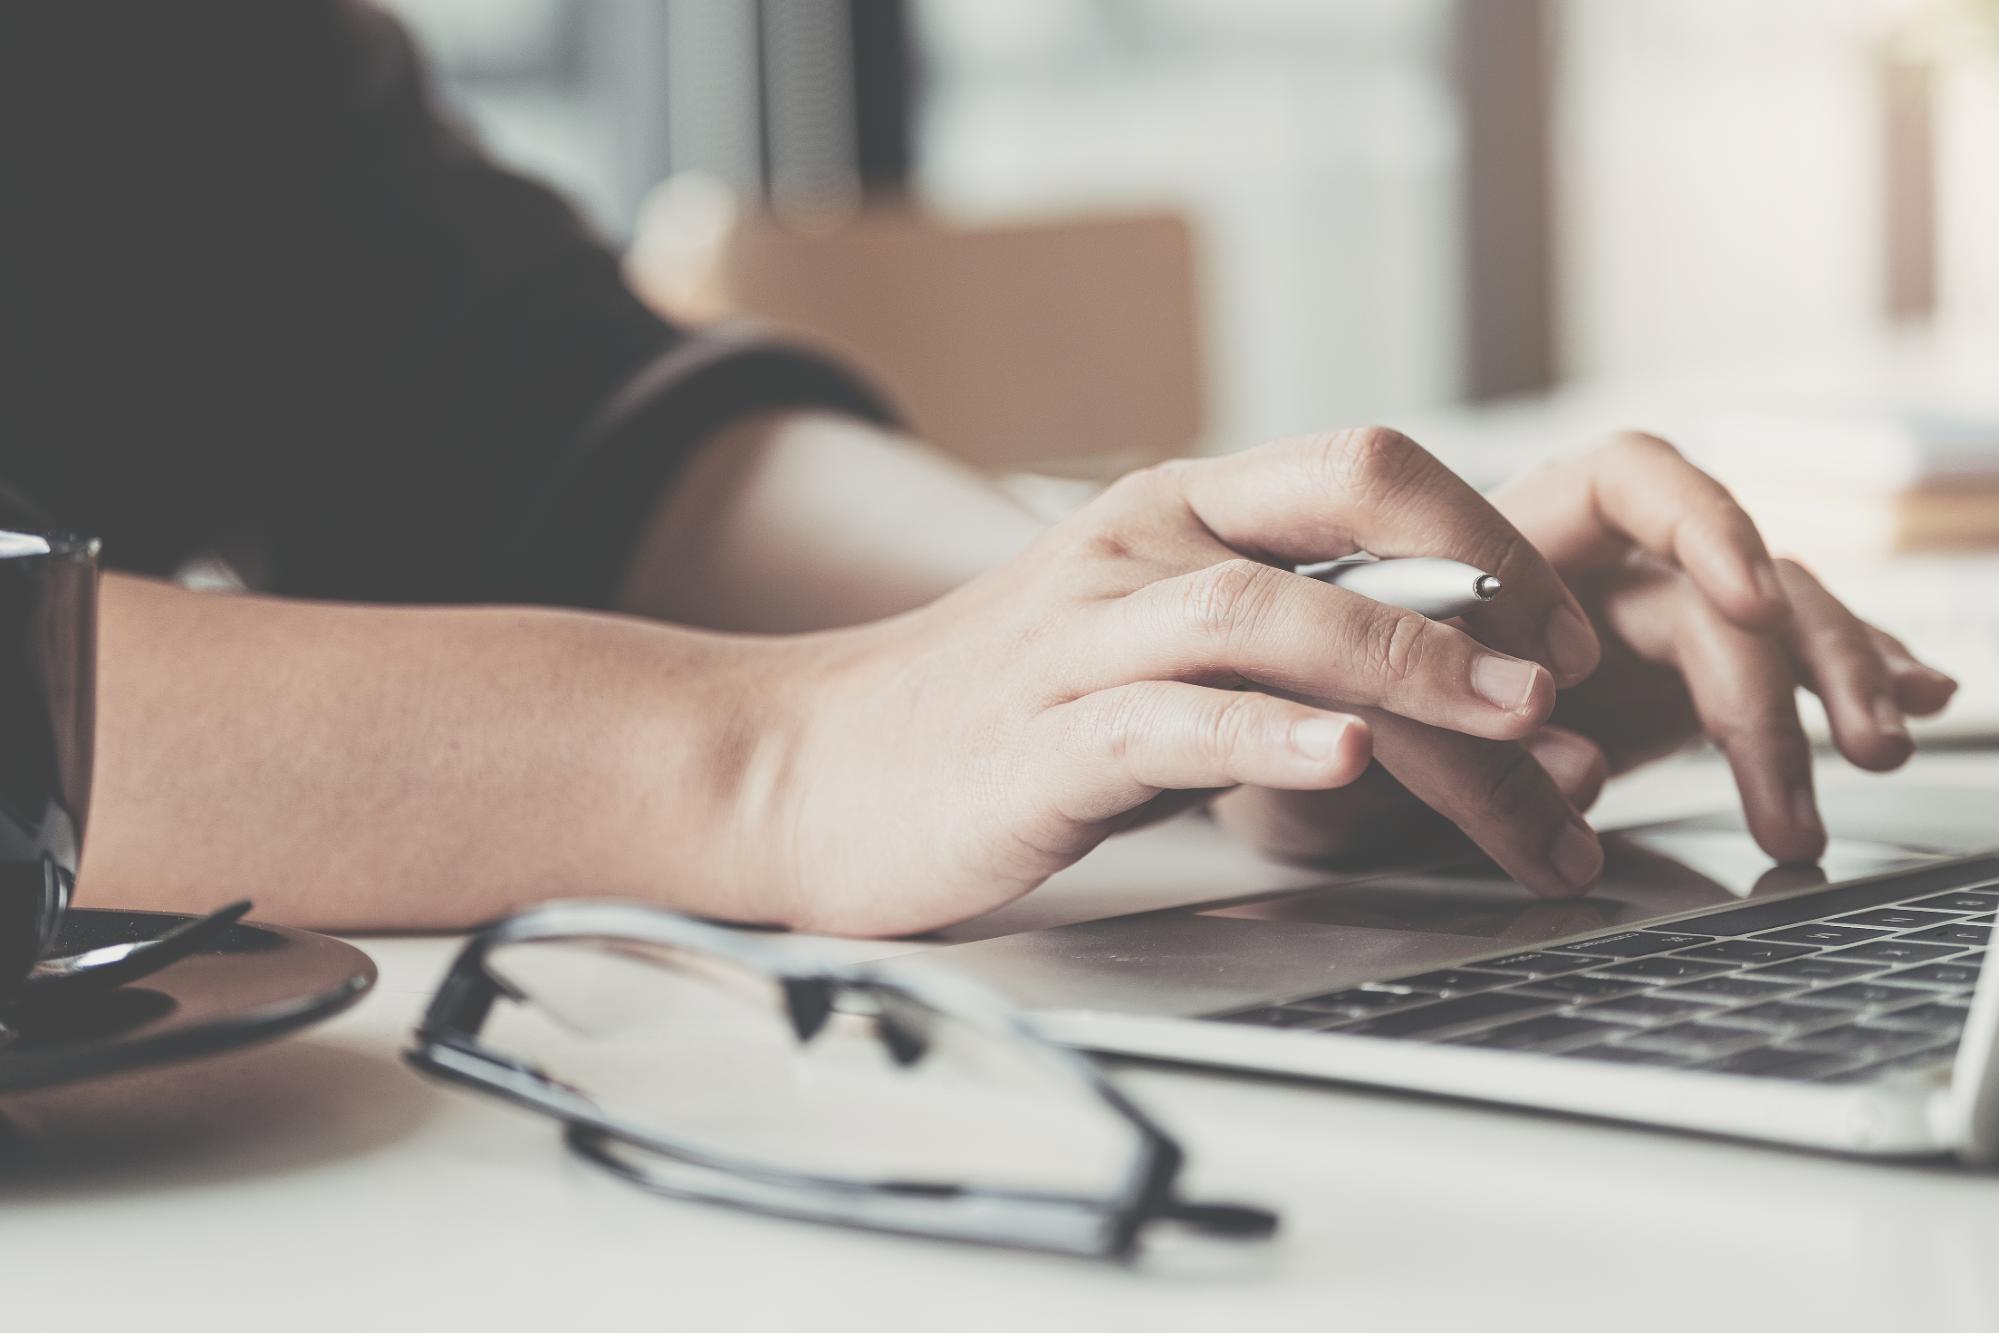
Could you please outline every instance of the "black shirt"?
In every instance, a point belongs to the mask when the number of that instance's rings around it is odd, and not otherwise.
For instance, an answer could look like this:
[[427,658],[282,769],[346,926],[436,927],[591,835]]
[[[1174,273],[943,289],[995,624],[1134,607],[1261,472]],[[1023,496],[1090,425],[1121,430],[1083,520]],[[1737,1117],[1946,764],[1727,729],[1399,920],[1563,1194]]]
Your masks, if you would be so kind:
[[441,116],[403,30],[375,8],[344,0],[0,0],[0,482],[65,524],[102,536],[110,566],[166,575],[195,555],[219,552],[260,588],[300,595],[407,601],[527,600],[602,606],[613,597],[637,533],[688,447],[733,417],[768,407],[815,405],[880,415],[868,392],[831,364],[780,343],[673,328],[627,292],[614,259],[553,193],[493,165]]

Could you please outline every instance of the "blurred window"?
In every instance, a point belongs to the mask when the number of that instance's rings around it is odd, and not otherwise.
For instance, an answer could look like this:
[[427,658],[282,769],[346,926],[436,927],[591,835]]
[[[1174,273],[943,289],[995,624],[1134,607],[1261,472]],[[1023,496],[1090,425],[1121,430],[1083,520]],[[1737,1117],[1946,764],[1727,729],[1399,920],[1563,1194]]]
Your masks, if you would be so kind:
[[1225,443],[1374,417],[1458,395],[1460,371],[1460,141],[1451,66],[1452,5],[1442,0],[1008,0],[917,0],[914,9],[920,68],[916,184],[928,204],[969,218],[1167,204],[1195,223],[1205,265],[1203,298],[1214,439]]

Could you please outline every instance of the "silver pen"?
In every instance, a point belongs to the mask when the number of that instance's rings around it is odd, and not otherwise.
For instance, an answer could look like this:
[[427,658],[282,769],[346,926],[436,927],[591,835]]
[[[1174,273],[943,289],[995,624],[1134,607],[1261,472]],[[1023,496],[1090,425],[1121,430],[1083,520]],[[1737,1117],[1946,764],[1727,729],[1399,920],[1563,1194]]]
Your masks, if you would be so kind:
[[1376,558],[1365,554],[1297,567],[1296,572],[1375,600],[1439,620],[1460,616],[1490,603],[1501,592],[1501,579],[1458,561],[1439,558]]

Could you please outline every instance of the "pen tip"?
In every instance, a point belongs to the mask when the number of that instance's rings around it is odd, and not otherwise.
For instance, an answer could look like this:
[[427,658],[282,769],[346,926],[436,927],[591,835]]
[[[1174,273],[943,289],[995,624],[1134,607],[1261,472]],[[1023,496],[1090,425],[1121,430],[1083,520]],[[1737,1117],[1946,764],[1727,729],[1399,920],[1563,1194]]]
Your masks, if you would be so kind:
[[1475,581],[1473,590],[1476,597],[1482,601],[1489,601],[1494,599],[1501,590],[1502,582],[1498,577],[1489,574],[1479,576]]

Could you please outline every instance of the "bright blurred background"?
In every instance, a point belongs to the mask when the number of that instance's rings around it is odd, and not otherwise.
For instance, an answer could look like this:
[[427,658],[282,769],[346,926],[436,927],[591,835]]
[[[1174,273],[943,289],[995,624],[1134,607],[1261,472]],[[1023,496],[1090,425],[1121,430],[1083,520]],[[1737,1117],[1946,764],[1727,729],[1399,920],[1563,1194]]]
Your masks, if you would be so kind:
[[1285,432],[1373,420],[1403,426],[1481,482],[1625,424],[1667,432],[1737,485],[1784,548],[1833,565],[1861,605],[1996,686],[1977,726],[1999,726],[1999,619],[1982,609],[1999,568],[1999,302],[1999,0],[482,0],[393,0],[438,64],[445,92],[500,156],[558,184],[628,253],[635,283],[664,309],[697,318],[748,314],[834,343],[890,387],[928,438],[995,469],[1094,477],[1163,453],[1238,447]]

